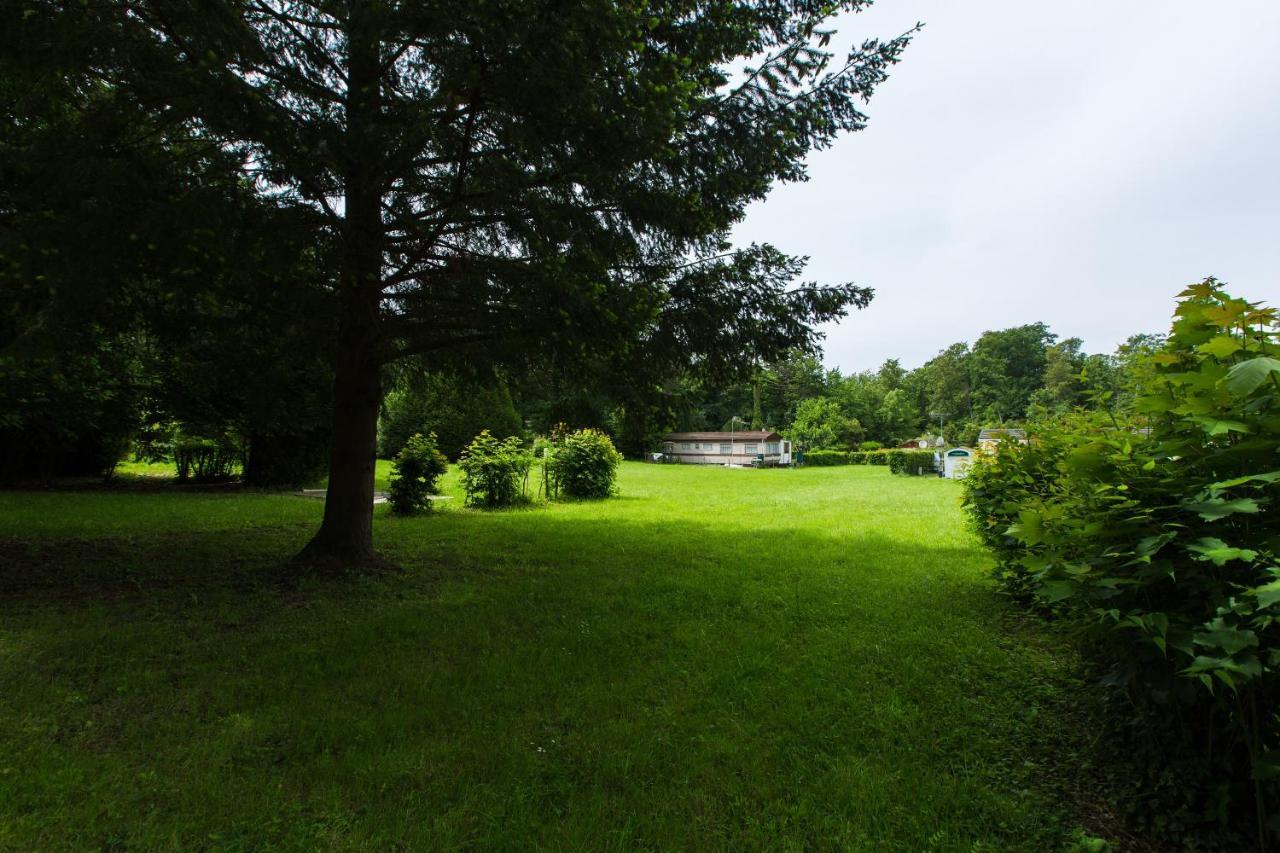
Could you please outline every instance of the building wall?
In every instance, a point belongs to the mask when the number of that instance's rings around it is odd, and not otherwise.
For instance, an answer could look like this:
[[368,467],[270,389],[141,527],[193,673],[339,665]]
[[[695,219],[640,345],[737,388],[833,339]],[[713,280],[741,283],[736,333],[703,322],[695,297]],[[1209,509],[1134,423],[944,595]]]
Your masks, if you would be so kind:
[[[683,449],[680,442],[664,442],[664,454],[686,464],[727,465],[725,464],[749,465],[754,463],[758,454],[764,453],[764,464],[769,465],[782,464],[784,453],[765,454],[766,442],[753,442],[757,447],[756,451],[748,453],[745,448],[747,443],[734,441],[732,445],[732,453],[720,453],[719,443],[697,442],[690,442],[691,447],[687,450]],[[778,442],[780,451],[783,443]]]
[[[723,465],[728,464],[749,465],[755,462],[757,454],[700,454],[675,452],[666,454],[684,464],[700,464]],[[764,461],[766,465],[775,465],[780,463],[781,454],[765,454]]]

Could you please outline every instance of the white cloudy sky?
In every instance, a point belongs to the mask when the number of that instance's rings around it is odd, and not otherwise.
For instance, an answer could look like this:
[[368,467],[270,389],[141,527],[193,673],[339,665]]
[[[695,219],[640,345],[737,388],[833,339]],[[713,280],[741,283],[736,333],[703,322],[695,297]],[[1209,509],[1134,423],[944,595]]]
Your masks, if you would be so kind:
[[841,39],[896,35],[919,20],[927,25],[867,108],[871,126],[810,157],[810,182],[777,188],[736,230],[739,241],[770,241],[786,252],[811,256],[807,276],[825,282],[852,281],[877,289],[873,305],[827,330],[826,363],[848,371],[872,368],[890,356],[913,368],[953,341],[975,339],[982,331],[1043,320],[1062,336],[1081,336],[1089,351],[1106,351],[1133,332],[1166,330],[1174,294],[1185,284],[1213,273],[1247,298],[1280,304],[1280,0],[1081,0],[1051,3],[1020,0],[881,0],[872,10],[839,22]]

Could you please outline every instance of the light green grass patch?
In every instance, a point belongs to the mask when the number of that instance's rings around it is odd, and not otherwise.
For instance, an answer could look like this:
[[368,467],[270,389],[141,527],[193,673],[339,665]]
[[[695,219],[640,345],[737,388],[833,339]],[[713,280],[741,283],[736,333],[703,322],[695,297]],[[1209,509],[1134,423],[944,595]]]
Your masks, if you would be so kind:
[[[393,577],[276,583],[280,568],[319,522],[320,503],[285,495],[183,492],[0,493],[0,541],[26,581],[5,586],[0,616],[0,847],[96,846],[491,847],[760,849],[1051,849],[1062,846],[1074,821],[1044,783],[1040,766],[1074,680],[1074,658],[1051,638],[1012,629],[986,578],[990,563],[961,521],[956,484],[862,467],[755,471],[625,463],[617,499],[484,513],[450,502],[429,515],[401,520],[377,510],[376,540],[405,570]],[[444,491],[461,496],[452,471]]]

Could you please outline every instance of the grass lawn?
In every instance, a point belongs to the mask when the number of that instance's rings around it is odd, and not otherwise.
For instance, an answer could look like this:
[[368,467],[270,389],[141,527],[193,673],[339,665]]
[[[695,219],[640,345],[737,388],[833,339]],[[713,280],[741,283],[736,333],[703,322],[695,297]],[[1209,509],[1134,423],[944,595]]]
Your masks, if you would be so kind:
[[591,848],[1002,850],[1062,849],[1076,824],[1051,767],[1075,685],[1075,662],[1063,643],[1014,622],[986,579],[989,561],[963,525],[955,483],[893,476],[881,469],[731,470],[626,463],[618,499],[487,513],[464,510],[460,498],[426,518],[396,519],[379,510],[375,533],[381,549],[406,569],[394,576],[284,582],[280,567],[316,527],[321,503],[287,495],[147,487],[108,491],[0,493],[0,848],[96,847]]

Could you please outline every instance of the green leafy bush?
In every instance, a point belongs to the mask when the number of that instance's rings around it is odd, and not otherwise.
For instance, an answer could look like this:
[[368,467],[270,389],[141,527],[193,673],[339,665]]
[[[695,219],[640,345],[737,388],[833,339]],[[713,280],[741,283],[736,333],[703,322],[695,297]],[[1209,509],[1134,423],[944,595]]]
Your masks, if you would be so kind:
[[327,470],[330,435],[328,427],[277,433],[261,433],[248,435],[243,478],[247,485],[264,488],[299,487],[322,480]]
[[859,442],[858,449],[863,452],[878,451],[883,448],[883,444],[880,442],[872,440]]
[[886,454],[889,467],[892,473],[913,476],[919,475],[930,476],[935,474],[935,460],[933,451],[923,450],[893,450]]
[[997,558],[995,576],[1004,593],[1023,603],[1040,606],[1035,597],[1036,584],[1032,572],[1023,562],[1028,548],[1012,534],[1023,508],[1048,498],[1053,491],[1060,465],[1066,453],[1073,431],[1090,429],[1089,425],[1074,423],[1079,420],[1091,420],[1093,415],[1076,415],[1055,423],[1042,423],[1033,427],[1034,440],[1026,444],[1011,442],[1004,444],[999,455],[976,454],[964,480],[965,502],[975,531]]
[[463,472],[462,480],[466,505],[493,508],[511,506],[527,499],[527,483],[533,457],[518,438],[510,437],[500,441],[485,429],[464,449],[458,463]]
[[501,438],[521,434],[523,422],[514,405],[506,383],[497,378],[484,383],[445,373],[435,373],[402,380],[400,386],[391,390],[384,400],[379,420],[378,453],[381,458],[394,459],[412,434],[435,432],[438,437],[438,445],[448,458],[456,458],[469,440],[484,429]]
[[874,450],[866,452],[866,464],[872,465],[885,466],[889,465],[889,455],[892,451],[884,450]]
[[[54,352],[46,356],[35,352],[19,354],[19,348],[5,346],[13,341],[4,331],[23,328],[22,322],[13,326],[14,316],[8,314],[5,323],[0,323],[0,482],[67,476],[108,476],[126,452],[142,417],[143,398],[148,389],[148,378],[140,365],[140,343],[131,336],[111,336],[87,323],[80,340],[59,339]],[[48,337],[48,329],[38,335]],[[44,324],[33,324],[33,331]]]
[[832,450],[815,450],[804,453],[804,464],[816,467],[834,466],[850,464],[850,454],[844,451]]
[[867,464],[867,453],[860,451],[852,451],[847,454],[849,464],[860,465]]
[[966,501],[979,533],[998,556],[1004,588],[1079,626],[1116,692],[1109,707],[1111,728],[1129,739],[1123,751],[1145,776],[1140,807],[1155,818],[1148,829],[1179,833],[1211,825],[1229,844],[1263,846],[1280,838],[1280,820],[1270,811],[1280,802],[1280,516],[1274,508],[1280,493],[1280,349],[1275,311],[1231,298],[1211,279],[1183,291],[1169,340],[1155,356],[1131,419],[1081,414],[1036,429],[1030,446],[1006,445],[994,456],[978,459],[966,480]]
[[438,480],[447,470],[448,464],[444,455],[438,450],[436,435],[430,432],[427,436],[415,434],[407,440],[395,459],[389,485],[388,500],[394,513],[404,515],[413,514],[430,508],[429,496],[437,493]]
[[227,433],[212,437],[190,435],[178,433],[172,441],[172,455],[179,481],[184,482],[192,480],[198,483],[222,482],[233,479],[244,466],[244,444],[237,436]]
[[618,465],[622,458],[607,434],[596,429],[585,429],[562,436],[544,454],[550,496],[563,495],[574,498],[605,498],[613,493]]

